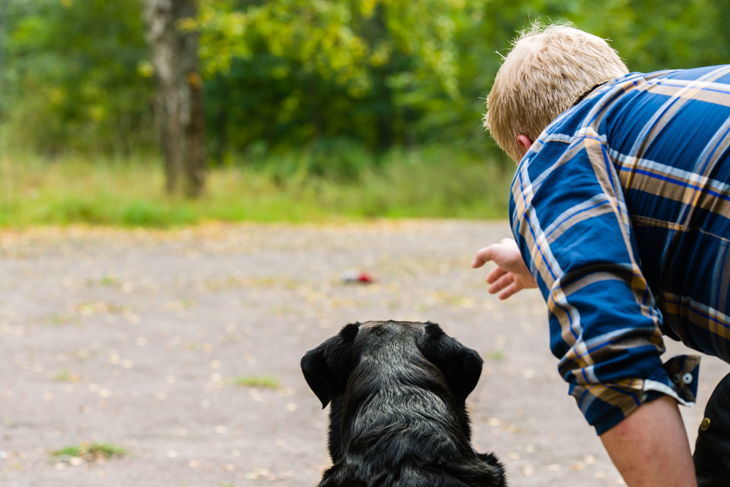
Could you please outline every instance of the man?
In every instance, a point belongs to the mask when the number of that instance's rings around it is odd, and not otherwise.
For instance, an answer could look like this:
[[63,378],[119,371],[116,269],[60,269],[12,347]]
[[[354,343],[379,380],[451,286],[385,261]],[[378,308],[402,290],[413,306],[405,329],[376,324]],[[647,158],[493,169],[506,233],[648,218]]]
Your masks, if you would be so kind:
[[681,355],[662,365],[663,335],[680,340],[692,348],[730,362],[730,66],[631,74],[606,41],[565,25],[535,27],[520,36],[501,67],[487,101],[486,126],[502,149],[519,162],[511,190],[510,215],[515,241],[508,239],[477,251],[473,268],[492,260],[498,266],[488,274],[489,291],[505,299],[522,289],[538,286],[548,304],[551,350],[560,359],[558,368],[588,422],[595,427],[607,451],[629,486],[730,486],[730,375],[721,382],[710,400],[693,459],[677,404],[694,403],[699,358]]

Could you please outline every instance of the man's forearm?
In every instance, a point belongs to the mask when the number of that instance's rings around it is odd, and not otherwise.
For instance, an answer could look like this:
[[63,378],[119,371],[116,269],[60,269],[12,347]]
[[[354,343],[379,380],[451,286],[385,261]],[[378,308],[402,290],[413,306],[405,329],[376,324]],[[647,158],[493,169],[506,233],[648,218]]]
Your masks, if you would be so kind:
[[675,400],[669,397],[663,397],[644,404],[620,423],[600,436],[605,448],[629,487],[696,487],[696,477],[685,428]]

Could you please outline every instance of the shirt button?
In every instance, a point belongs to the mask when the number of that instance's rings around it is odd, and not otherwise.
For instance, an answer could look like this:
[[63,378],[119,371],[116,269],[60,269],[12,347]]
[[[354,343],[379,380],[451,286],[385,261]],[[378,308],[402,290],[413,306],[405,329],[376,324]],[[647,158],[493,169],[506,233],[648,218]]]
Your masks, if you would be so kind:
[[711,422],[710,418],[706,417],[702,420],[700,427],[700,431],[706,431],[709,427]]
[[682,378],[682,382],[683,382],[686,384],[691,384],[693,380],[693,377],[691,373],[685,373]]

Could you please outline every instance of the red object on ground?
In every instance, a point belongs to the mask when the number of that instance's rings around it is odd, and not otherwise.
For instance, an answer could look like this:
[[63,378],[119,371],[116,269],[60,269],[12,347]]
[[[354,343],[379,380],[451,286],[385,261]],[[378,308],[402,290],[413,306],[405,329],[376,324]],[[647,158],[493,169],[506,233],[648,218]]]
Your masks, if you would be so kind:
[[342,281],[347,284],[372,284],[375,280],[372,275],[366,272],[360,271],[348,271],[342,275]]
[[360,272],[357,280],[362,283],[369,284],[374,282],[374,278],[369,274],[365,272]]

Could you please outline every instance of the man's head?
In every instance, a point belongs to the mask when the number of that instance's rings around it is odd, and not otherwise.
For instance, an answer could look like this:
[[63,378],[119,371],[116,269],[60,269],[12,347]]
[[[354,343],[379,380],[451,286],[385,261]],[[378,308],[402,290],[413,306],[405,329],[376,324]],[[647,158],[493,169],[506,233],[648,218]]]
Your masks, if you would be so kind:
[[550,25],[545,27],[536,24],[519,34],[498,72],[492,89],[487,99],[487,111],[484,118],[484,124],[498,144],[510,157],[517,161],[524,155],[527,147],[554,118],[573,105],[578,98],[594,86],[626,74],[628,70],[615,51],[602,39],[567,25]]

